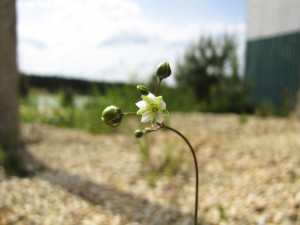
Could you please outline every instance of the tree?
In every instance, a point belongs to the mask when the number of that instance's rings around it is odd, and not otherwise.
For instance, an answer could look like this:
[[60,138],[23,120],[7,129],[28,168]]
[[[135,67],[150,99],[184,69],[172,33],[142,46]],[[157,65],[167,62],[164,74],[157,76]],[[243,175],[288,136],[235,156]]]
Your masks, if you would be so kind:
[[19,79],[17,67],[16,56],[16,0],[0,0],[0,111],[0,145],[2,153],[5,168],[9,170],[8,172],[12,172],[14,170],[18,173],[22,170],[21,162],[19,159],[18,151],[19,137],[19,111],[18,113],[19,97],[18,91],[19,89]]
[[236,51],[236,44],[234,38],[226,35],[225,35],[215,39],[208,37],[201,37],[199,41],[196,45],[192,45],[186,52],[182,62],[177,65],[176,79],[179,87],[188,88],[192,88],[196,94],[197,100],[200,104],[200,110],[214,112],[224,112],[249,113],[253,112],[254,107],[249,98],[250,85],[243,81],[239,75],[239,66]]
[[226,35],[214,39],[211,37],[201,37],[198,43],[191,46],[186,52],[182,61],[182,62],[177,63],[176,73],[175,75],[178,86],[183,87],[189,87],[193,89],[197,97],[197,99],[202,101],[208,99],[210,88],[214,85],[220,82],[224,76],[228,73],[233,73],[234,67],[232,63],[234,58],[236,58],[236,44],[234,38]]

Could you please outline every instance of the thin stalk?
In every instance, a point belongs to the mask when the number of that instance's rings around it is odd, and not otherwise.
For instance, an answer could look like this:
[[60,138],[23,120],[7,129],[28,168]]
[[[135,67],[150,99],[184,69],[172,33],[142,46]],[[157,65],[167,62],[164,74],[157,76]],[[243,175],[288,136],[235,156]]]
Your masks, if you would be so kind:
[[162,83],[162,79],[159,79],[157,87],[156,96],[158,96],[161,83]]
[[126,112],[124,113],[122,114],[124,115],[137,115],[136,112]]
[[180,136],[186,143],[189,147],[193,157],[195,169],[195,203],[194,220],[194,225],[197,225],[198,215],[198,193],[199,179],[198,170],[199,172],[197,160],[196,156],[195,151],[192,146],[188,140],[185,136],[175,129],[165,125],[163,125],[163,127],[174,132]]

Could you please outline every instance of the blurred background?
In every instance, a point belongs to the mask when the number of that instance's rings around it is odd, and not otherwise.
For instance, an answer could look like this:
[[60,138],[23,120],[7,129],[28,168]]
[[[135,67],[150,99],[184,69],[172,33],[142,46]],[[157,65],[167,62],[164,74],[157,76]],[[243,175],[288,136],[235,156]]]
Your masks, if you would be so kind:
[[[141,98],[135,87],[141,83],[154,93],[158,82],[155,73],[157,65],[163,61],[170,62],[172,74],[162,85],[160,93],[163,97],[171,114],[166,122],[179,128],[189,136],[197,151],[203,175],[202,189],[207,193],[200,202],[200,215],[205,213],[200,224],[299,224],[300,192],[287,186],[299,184],[299,155],[300,83],[300,0],[259,0],[167,0],[157,1],[135,0],[47,0],[0,0],[0,200],[0,225],[17,223],[28,224],[79,224],[116,224],[191,224],[192,199],[181,198],[179,191],[185,181],[187,188],[180,194],[192,197],[193,187],[193,171],[188,157],[180,157],[185,147],[163,140],[172,138],[164,132],[156,138],[151,136],[139,141],[132,140],[132,132],[141,126],[138,119],[130,118],[115,130],[101,124],[100,117],[102,110],[109,105],[116,105],[126,112],[135,112],[137,108],[135,104]],[[47,200],[41,201],[42,196],[54,192],[58,202],[67,204],[62,212]],[[29,189],[36,185],[39,195],[34,195],[35,190],[17,195],[11,190],[17,186]],[[59,210],[47,222],[40,222],[46,215],[37,210],[41,207],[51,211]],[[128,163],[114,160],[121,154],[134,166],[129,168]],[[245,208],[243,219],[237,215],[238,208]],[[40,203],[24,200],[26,195],[31,196]],[[81,199],[74,200],[78,206],[71,208],[73,195]],[[223,199],[221,193],[237,190]],[[91,222],[89,211],[95,213],[95,222]],[[90,209],[80,215],[84,203]],[[163,198],[158,197],[169,190],[173,192]],[[13,201],[17,202],[19,213],[12,206]],[[236,196],[238,190],[246,187],[245,191]],[[11,174],[27,178],[10,178]],[[279,193],[284,189],[288,190],[285,196]],[[273,206],[269,209],[268,202],[274,202]],[[129,199],[131,203],[118,204]],[[104,149],[110,149],[110,153],[103,153]],[[258,182],[249,184],[259,176]],[[234,180],[241,172],[240,180]],[[288,205],[285,211],[280,205]],[[236,162],[231,165],[226,160]],[[48,191],[42,192],[44,185]],[[261,190],[269,190],[268,194]]]
[[[245,65],[246,21],[246,1],[233,1],[220,4],[220,1],[187,1],[183,8],[181,1],[166,1],[151,3],[147,1],[115,1],[111,2],[95,1],[53,1],[45,3],[40,1],[27,1],[17,1],[17,14],[18,62],[21,75],[21,94],[24,100],[21,109],[21,120],[28,122],[41,119],[44,123],[73,127],[94,126],[87,128],[93,132],[102,132],[100,127],[93,122],[98,120],[99,108],[103,109],[107,104],[115,104],[127,111],[136,111],[136,106],[132,103],[140,97],[134,92],[136,84],[142,83],[154,90],[157,82],[154,73],[158,64],[163,61],[169,61],[174,73],[166,82],[162,93],[168,102],[168,108],[173,111],[229,112],[246,113],[253,113],[255,108],[249,98],[250,82],[243,82]],[[39,112],[50,108],[44,105],[51,105],[54,111],[47,115]],[[94,111],[94,116],[78,118],[93,112],[86,113],[82,111]],[[67,107],[73,109],[63,110],[62,106]],[[91,121],[89,125],[85,124],[87,120]]]

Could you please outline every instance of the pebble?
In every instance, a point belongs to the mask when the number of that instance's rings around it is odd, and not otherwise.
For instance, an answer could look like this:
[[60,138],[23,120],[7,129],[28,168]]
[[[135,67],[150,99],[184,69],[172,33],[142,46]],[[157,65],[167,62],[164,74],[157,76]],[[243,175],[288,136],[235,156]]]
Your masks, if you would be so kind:
[[[168,225],[192,225],[194,208],[194,170],[191,156],[183,141],[177,136],[169,132],[153,133],[148,136],[151,161],[159,165],[167,154],[180,156],[179,174],[173,177],[161,176],[150,182],[139,153],[139,145],[143,143],[121,132],[110,135],[92,135],[79,131],[58,128],[37,124],[22,124],[22,131],[26,148],[35,160],[30,163],[29,168],[35,169],[35,175],[29,178],[5,177],[0,175],[0,225],[14,224],[59,225]],[[170,125],[183,133],[197,149],[200,179],[199,196],[199,215],[203,225],[262,225],[283,224],[300,225],[300,179],[299,156],[300,142],[300,122],[291,119],[261,118],[249,117],[247,123],[241,124],[237,115],[185,114],[170,114]],[[45,167],[39,167],[37,163],[42,163]],[[133,120],[130,126],[135,126]]]

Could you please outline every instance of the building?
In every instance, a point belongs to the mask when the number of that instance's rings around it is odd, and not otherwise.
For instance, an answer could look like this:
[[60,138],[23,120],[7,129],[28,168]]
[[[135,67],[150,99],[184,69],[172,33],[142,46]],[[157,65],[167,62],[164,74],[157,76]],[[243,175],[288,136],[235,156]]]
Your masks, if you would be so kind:
[[247,38],[246,53],[246,59],[245,80],[249,82],[252,86],[252,97],[255,102],[260,104],[271,103],[277,106],[281,106],[290,101],[294,106],[297,99],[297,94],[300,89],[300,0],[248,0]]

